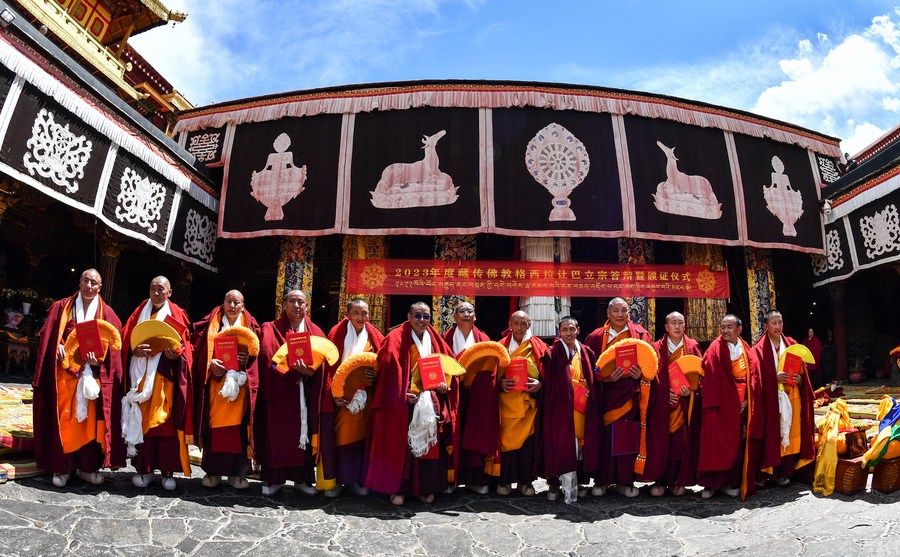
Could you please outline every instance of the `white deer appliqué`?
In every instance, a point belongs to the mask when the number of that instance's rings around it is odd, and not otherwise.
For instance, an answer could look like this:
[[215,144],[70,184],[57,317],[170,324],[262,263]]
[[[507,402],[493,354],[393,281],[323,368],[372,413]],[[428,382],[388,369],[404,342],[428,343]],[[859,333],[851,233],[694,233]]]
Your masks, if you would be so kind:
[[452,204],[458,199],[457,190],[450,175],[440,172],[436,144],[446,134],[446,130],[442,130],[431,136],[423,136],[422,140],[424,155],[422,160],[411,163],[394,163],[384,169],[375,189],[370,192],[372,197],[371,201],[374,206],[383,209],[438,206]]
[[675,147],[670,148],[658,141],[657,145],[665,154],[667,160],[666,165],[666,180],[658,184],[657,191],[653,196],[655,208],[666,213],[712,220],[718,219],[722,216],[721,207],[710,183],[704,176],[686,174],[680,171],[677,166],[678,159],[674,153]]

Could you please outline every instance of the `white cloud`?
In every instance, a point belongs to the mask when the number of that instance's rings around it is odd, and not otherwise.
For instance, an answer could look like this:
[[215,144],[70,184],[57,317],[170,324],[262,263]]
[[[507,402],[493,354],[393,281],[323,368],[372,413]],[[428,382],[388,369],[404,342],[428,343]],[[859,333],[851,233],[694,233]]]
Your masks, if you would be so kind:
[[796,55],[779,61],[784,79],[777,85],[768,88],[761,93],[752,110],[760,114],[804,126],[827,134],[845,138],[841,145],[844,150],[853,153],[866,146],[900,121],[900,101],[897,94],[900,89],[900,30],[890,15],[874,17],[871,25],[862,32],[848,35],[836,43],[819,38],[818,48],[812,48],[810,41],[800,41]]
[[887,130],[881,128],[869,122],[865,122],[857,125],[849,125],[847,129],[850,131],[849,136],[841,142],[842,152],[849,152],[852,156],[868,146],[887,132]]

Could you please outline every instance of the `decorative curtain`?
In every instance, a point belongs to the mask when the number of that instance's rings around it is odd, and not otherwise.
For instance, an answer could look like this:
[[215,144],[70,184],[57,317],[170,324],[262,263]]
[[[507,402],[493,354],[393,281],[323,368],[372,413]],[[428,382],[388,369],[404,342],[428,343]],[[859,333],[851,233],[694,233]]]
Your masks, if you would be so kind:
[[776,307],[774,283],[774,273],[769,252],[766,249],[747,247],[745,253],[748,281],[750,316],[752,328],[752,340],[756,340],[762,335],[765,314],[771,309]]
[[276,285],[276,316],[280,316],[282,311],[282,303],[285,296],[290,290],[303,290],[311,299],[314,267],[313,262],[315,254],[315,238],[291,237],[282,238]]
[[[448,235],[435,237],[434,260],[476,260],[476,241],[474,235]],[[474,304],[475,300],[474,296],[449,295],[451,296],[433,296],[434,327],[439,331],[444,332],[456,323],[452,317],[458,303],[465,301]]]
[[[618,243],[619,264],[646,264],[653,263],[653,250],[651,241],[633,238],[619,238]],[[625,299],[629,306],[629,314],[631,321],[641,324],[649,331],[651,338],[655,338],[655,299],[646,297],[631,297]]]
[[[691,337],[700,342],[710,342],[719,335],[721,321],[727,311],[725,299],[699,298],[688,298],[686,302],[686,333]],[[685,243],[683,250],[684,263],[688,265],[706,265],[713,271],[722,271],[724,267],[724,258],[721,246]]]
[[339,303],[342,311],[350,299],[361,298],[369,304],[369,320],[376,329],[384,330],[385,322],[384,308],[385,304],[385,296],[381,294],[369,295],[360,295],[346,291],[348,264],[351,259],[379,259],[385,257],[386,241],[384,236],[367,236],[345,235],[343,239],[342,252],[342,268]]
[[[532,334],[541,337],[555,337],[559,318],[571,314],[571,299],[567,297],[532,296],[520,298],[520,308],[530,316],[532,323]],[[571,238],[522,238],[520,248],[522,261],[552,262],[571,262]]]

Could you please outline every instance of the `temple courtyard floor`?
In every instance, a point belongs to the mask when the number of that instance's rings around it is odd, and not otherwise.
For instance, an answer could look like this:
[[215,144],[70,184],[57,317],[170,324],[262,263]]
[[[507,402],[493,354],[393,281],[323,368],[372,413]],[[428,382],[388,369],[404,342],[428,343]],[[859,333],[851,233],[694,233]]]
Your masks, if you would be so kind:
[[539,481],[537,497],[476,495],[464,490],[438,497],[432,505],[410,501],[403,507],[392,507],[385,496],[305,497],[287,487],[270,499],[261,495],[259,482],[252,481],[249,490],[239,491],[225,485],[210,490],[201,486],[199,468],[192,479],[179,478],[175,492],[164,491],[158,482],[143,490],[132,485],[130,471],[105,472],[106,483],[95,487],[73,477],[65,489],[55,488],[47,476],[10,481],[0,486],[0,554],[5,556],[60,555],[99,556],[199,556],[262,555],[267,557],[345,555],[531,556],[558,555],[761,555],[768,556],[886,555],[895,553],[900,535],[900,492],[885,494],[868,489],[851,496],[836,493],[827,498],[812,493],[809,486],[801,483],[763,489],[745,504],[719,493],[706,502],[696,493],[680,497],[651,497],[645,490],[632,500],[613,492],[601,498],[586,497],[571,505],[547,501],[541,492],[547,487]]

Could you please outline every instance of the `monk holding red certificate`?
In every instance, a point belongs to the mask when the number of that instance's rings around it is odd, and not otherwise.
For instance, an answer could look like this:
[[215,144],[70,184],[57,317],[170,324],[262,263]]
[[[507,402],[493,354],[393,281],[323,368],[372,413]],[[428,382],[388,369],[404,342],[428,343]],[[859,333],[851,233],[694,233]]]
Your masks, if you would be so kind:
[[121,329],[121,321],[99,295],[102,279],[94,268],[81,273],[79,291],[74,295],[56,302],[49,308],[46,322],[40,332],[40,346],[33,383],[34,391],[33,411],[35,454],[38,467],[51,472],[53,485],[63,487],[68,481],[71,473],[76,472],[81,479],[93,484],[103,483],[104,477],[97,471],[102,467],[121,467],[125,465],[125,447],[121,435],[122,362],[119,350],[110,348],[107,353],[93,352],[88,354],[83,365],[66,369],[62,362],[66,359],[65,343],[78,323],[101,319],[116,329]]
[[223,361],[224,354],[215,352],[215,340],[221,331],[233,326],[240,326],[250,330],[258,338],[260,327],[244,306],[244,297],[239,290],[231,290],[226,294],[222,305],[215,308],[202,320],[194,325],[193,347],[194,359],[193,375],[195,406],[195,436],[203,450],[201,466],[206,473],[201,483],[205,487],[215,487],[220,484],[222,476],[227,476],[229,485],[237,489],[245,489],[250,486],[245,477],[250,471],[252,420],[258,387],[257,358],[251,357],[246,348],[240,347],[235,361]]
[[442,492],[447,488],[455,424],[452,420],[458,405],[459,382],[455,379],[449,386],[445,381],[434,391],[414,392],[412,383],[413,371],[419,359],[435,354],[445,354],[452,357],[451,349],[430,324],[432,310],[423,302],[416,302],[410,308],[405,323],[391,331],[386,337],[377,357],[377,379],[371,404],[369,429],[366,438],[366,453],[367,457],[364,485],[372,490],[388,494],[393,505],[404,505],[406,495],[418,496],[422,502],[431,503],[436,493]]
[[[524,385],[518,385],[508,375],[500,381],[500,439],[501,459],[499,481],[497,488],[498,495],[509,495],[515,482],[520,493],[525,496],[534,496],[533,481],[537,478],[535,445],[536,419],[538,412],[537,394],[542,386],[540,377],[528,377]],[[511,359],[525,363],[526,375],[529,361],[540,373],[541,367],[541,357],[549,349],[541,339],[532,335],[530,317],[525,311],[516,311],[511,315],[508,323],[510,332],[499,341],[509,352]]]
[[[500,421],[499,412],[499,397],[496,384],[496,369],[478,372],[469,387],[463,386],[460,393],[459,414],[459,434],[455,444],[461,447],[458,459],[456,483],[466,486],[468,490],[481,494],[488,493],[488,478],[485,472],[485,461],[497,453]],[[479,342],[490,341],[489,337],[475,326],[476,315],[474,306],[467,302],[459,302],[454,311],[455,324],[442,337],[458,359],[464,350]]]
[[546,478],[549,486],[547,499],[555,502],[563,492],[567,503],[585,495],[589,478],[585,470],[597,460],[591,462],[588,455],[596,455],[596,445],[599,441],[600,430],[599,425],[600,411],[593,371],[594,354],[590,349],[577,341],[579,330],[577,319],[567,316],[559,322],[559,337],[541,359],[543,371],[542,405],[540,412],[540,431],[537,451],[539,460],[542,464],[539,474]]
[[[314,374],[323,372],[306,366],[302,359],[295,360],[286,374],[273,368],[272,358],[290,335],[301,333],[324,337],[323,331],[310,320],[307,314],[308,302],[305,292],[293,289],[284,297],[282,314],[277,320],[264,323],[261,330],[260,355],[258,360],[260,377],[255,418],[255,455],[261,467],[262,493],[271,496],[278,492],[288,480],[293,481],[295,490],[306,495],[315,495],[316,489],[311,486],[315,476],[311,439],[317,429],[312,417],[318,415],[312,407]],[[301,403],[307,408],[305,423],[302,414]]]
[[711,498],[717,488],[732,498],[740,495],[744,498],[755,489],[756,470],[749,471],[745,464],[748,446],[747,430],[760,426],[765,415],[762,409],[762,387],[758,363],[748,344],[741,338],[742,322],[736,315],[728,314],[722,319],[720,336],[712,342],[703,357],[704,377],[702,387],[702,420],[697,482],[704,487],[701,495],[703,499]]
[[[605,494],[608,485],[614,484],[616,491],[628,497],[636,497],[639,493],[634,485],[635,475],[635,463],[640,447],[640,419],[639,412],[641,369],[636,363],[627,369],[618,367],[608,376],[602,379],[603,432],[599,448],[599,462],[594,473],[593,495],[600,496]],[[616,297],[609,302],[607,313],[608,319],[604,326],[593,331],[584,342],[595,354],[601,354],[609,347],[624,339],[633,338],[652,343],[648,332],[640,325],[629,320],[629,304],[622,298]],[[653,436],[662,433],[647,430],[648,444],[654,444]]]
[[[782,486],[788,484],[796,469],[808,464],[814,460],[816,449],[814,441],[815,424],[813,403],[814,395],[806,365],[799,356],[786,352],[788,347],[797,344],[794,339],[783,334],[783,316],[776,309],[765,314],[765,333],[752,348],[759,362],[766,405],[764,427],[751,432],[752,447],[750,463],[752,469],[765,471],[758,479],[761,483],[774,476],[776,484]],[[781,418],[789,416],[791,425],[789,435],[783,438],[780,426]],[[783,371],[777,372],[779,361],[783,356],[785,360]]]
[[[684,356],[703,357],[698,343],[685,334],[685,318],[680,312],[672,312],[666,318],[666,334],[654,344],[659,360],[659,369],[652,394],[654,401],[648,417],[648,429],[664,429],[668,431],[668,443],[661,447],[648,447],[648,467],[658,468],[657,461],[665,468],[651,489],[651,496],[662,496],[667,488],[673,495],[680,496],[686,494],[686,486],[696,485],[696,469],[699,450],[701,409],[699,395],[691,392],[689,384],[679,383],[678,387],[669,379],[673,376],[686,383],[687,379],[677,362]],[[657,397],[663,398],[658,402]]]
[[[319,451],[321,455],[319,465],[323,470],[322,475],[327,479],[335,479],[338,487],[342,485],[347,486],[354,495],[367,495],[369,490],[362,485],[363,481],[366,435],[369,422],[369,409],[374,386],[359,389],[350,399],[332,396],[331,381],[338,366],[351,357],[368,352],[377,352],[384,342],[384,336],[369,321],[369,307],[366,301],[360,298],[354,298],[347,303],[345,317],[328,332],[328,339],[334,343],[340,354],[339,362],[327,369],[327,390],[323,395],[320,413],[321,428]],[[374,384],[377,379],[374,369],[366,368],[365,374],[370,383]],[[333,433],[330,440],[326,434],[330,426]]]
[[[132,475],[132,482],[138,487],[147,487],[155,478],[154,470],[161,470],[163,488],[170,491],[177,487],[172,474],[177,471],[190,478],[191,472],[188,456],[187,435],[193,435],[191,367],[192,355],[186,326],[190,321],[186,312],[169,299],[172,292],[169,280],[159,275],[150,282],[149,297],[130,316],[123,331],[123,360],[127,389],[124,406],[127,412],[125,438],[136,474]],[[156,351],[148,338],[131,348],[135,327],[147,321],[172,322],[181,328],[171,330],[180,337],[161,351]]]

